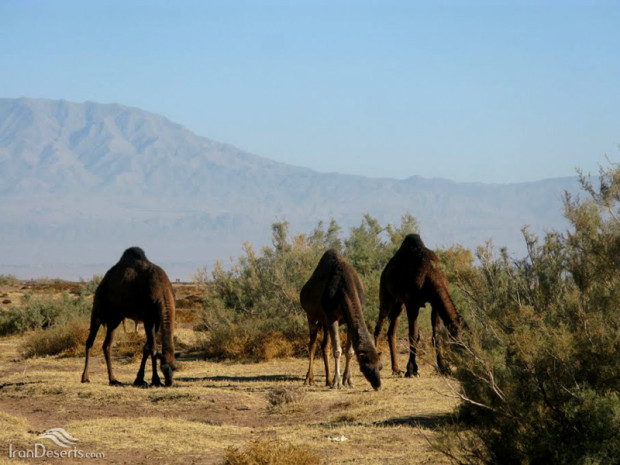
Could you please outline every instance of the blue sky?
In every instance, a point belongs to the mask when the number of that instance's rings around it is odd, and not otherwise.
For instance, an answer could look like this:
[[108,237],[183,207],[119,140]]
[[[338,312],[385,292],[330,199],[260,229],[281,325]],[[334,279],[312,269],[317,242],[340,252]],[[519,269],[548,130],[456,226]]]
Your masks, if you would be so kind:
[[0,0],[0,97],[33,97],[125,104],[158,113],[202,135],[272,159],[327,172],[331,171],[377,177],[442,177],[459,181],[512,182],[573,175],[577,166],[594,173],[607,155],[617,162],[620,154],[620,2],[614,1],[249,1],[56,1]]

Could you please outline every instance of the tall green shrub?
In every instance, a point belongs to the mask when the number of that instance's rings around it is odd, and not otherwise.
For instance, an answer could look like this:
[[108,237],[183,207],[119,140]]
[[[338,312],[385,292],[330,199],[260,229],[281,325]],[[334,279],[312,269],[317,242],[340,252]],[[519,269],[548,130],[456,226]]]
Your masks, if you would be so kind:
[[599,186],[595,188],[588,177],[581,178],[584,190],[590,194],[588,199],[573,198],[567,194],[565,200],[565,214],[572,226],[566,234],[551,232],[541,241],[524,230],[528,256],[518,261],[510,260],[505,250],[497,255],[490,244],[477,250],[478,267],[468,269],[458,280],[463,300],[461,308],[468,322],[468,329],[463,332],[461,349],[458,356],[456,377],[460,383],[459,393],[464,401],[460,410],[461,417],[466,423],[469,434],[448,436],[454,441],[444,443],[444,449],[457,463],[476,464],[617,464],[620,454],[620,276],[620,167],[613,165],[601,171]]

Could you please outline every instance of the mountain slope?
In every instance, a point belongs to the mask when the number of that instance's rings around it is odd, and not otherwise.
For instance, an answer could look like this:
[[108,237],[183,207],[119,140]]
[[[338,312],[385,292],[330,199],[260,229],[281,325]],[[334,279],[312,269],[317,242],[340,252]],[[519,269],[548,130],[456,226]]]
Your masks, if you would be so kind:
[[243,151],[231,146],[200,137],[163,117],[120,105],[25,99],[0,99],[0,237],[0,271],[26,276],[41,275],[75,277],[104,272],[128,245],[143,245],[150,257],[174,270],[174,274],[186,278],[198,267],[238,253],[243,240],[259,245],[269,242],[270,224],[277,220],[289,220],[293,232],[308,231],[321,219],[335,218],[345,229],[360,222],[364,213],[370,213],[383,223],[396,222],[409,211],[418,219],[426,242],[433,247],[459,243],[472,248],[490,238],[520,255],[523,251],[520,228],[528,223],[534,232],[565,227],[561,214],[561,191],[576,189],[576,178],[555,179],[531,183],[500,185],[455,182],[412,177],[405,180],[377,179],[331,173],[327,174],[279,163]]

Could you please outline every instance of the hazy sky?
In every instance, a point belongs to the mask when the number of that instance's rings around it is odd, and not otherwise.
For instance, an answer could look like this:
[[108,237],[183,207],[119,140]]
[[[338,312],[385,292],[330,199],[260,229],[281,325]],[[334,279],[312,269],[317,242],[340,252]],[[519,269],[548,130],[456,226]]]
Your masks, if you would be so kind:
[[416,175],[465,181],[508,182],[572,175],[576,166],[595,173],[606,155],[618,161],[620,152],[620,1],[337,1],[131,1],[50,1],[0,0],[0,97],[38,97],[76,101],[115,102],[158,113],[202,135],[269,158],[322,171],[402,178]]

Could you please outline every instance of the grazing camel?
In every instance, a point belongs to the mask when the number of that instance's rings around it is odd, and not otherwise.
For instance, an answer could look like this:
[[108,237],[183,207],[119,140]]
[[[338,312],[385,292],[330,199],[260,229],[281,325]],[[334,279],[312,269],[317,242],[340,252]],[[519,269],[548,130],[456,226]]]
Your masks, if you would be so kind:
[[[300,302],[307,315],[310,335],[309,350],[310,362],[305,384],[313,384],[313,362],[319,330],[323,329],[323,354],[326,376],[326,384],[339,389],[343,384],[351,386],[350,361],[355,351],[361,371],[375,390],[380,390],[381,384],[379,372],[382,368],[380,358],[365,323],[362,311],[364,303],[363,286],[358,274],[351,265],[347,263],[342,255],[335,250],[331,249],[324,253],[311,277],[303,287],[300,294]],[[340,372],[340,357],[342,353],[339,334],[339,324],[347,324],[347,342],[345,351],[346,363],[342,379]],[[333,381],[330,385],[330,373],[326,350],[328,335],[331,339],[335,364],[335,372]]]
[[443,374],[449,374],[449,367],[444,360],[438,337],[442,320],[452,338],[457,339],[461,326],[461,318],[449,294],[447,278],[441,269],[439,260],[435,253],[425,247],[419,235],[410,233],[405,238],[400,248],[385,266],[380,279],[380,309],[378,321],[374,331],[375,343],[377,345],[384,319],[389,318],[388,338],[393,373],[398,375],[402,374],[396,358],[395,337],[403,305],[406,307],[409,324],[410,357],[407,366],[405,377],[418,376],[418,367],[416,363],[416,351],[419,340],[418,317],[419,309],[427,303],[431,304],[432,342],[436,352],[438,369]]
[[[152,360],[152,385],[162,386],[157,370],[157,358],[161,360],[161,369],[164,375],[166,387],[172,385],[172,375],[175,365],[173,338],[175,311],[175,303],[172,288],[166,273],[158,266],[152,263],[147,259],[143,250],[137,247],[131,247],[124,252],[119,262],[106,273],[95,293],[92,310],[89,336],[86,342],[85,365],[81,382],[89,382],[88,368],[89,352],[93,344],[100,325],[106,325],[106,335],[103,345],[103,352],[105,357],[110,385],[121,385],[113,374],[110,355],[113,332],[125,317],[143,322],[146,337],[141,364],[134,385],[143,387],[148,385],[144,380],[145,365],[150,355]],[[161,328],[162,354],[155,354],[156,334]]]

